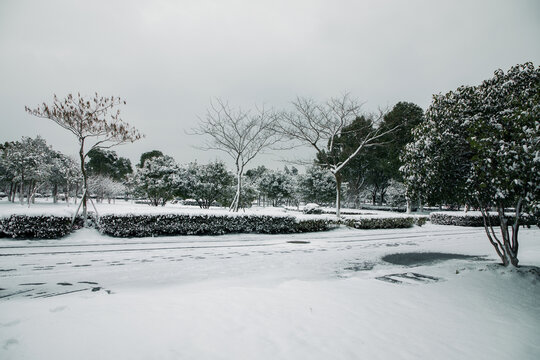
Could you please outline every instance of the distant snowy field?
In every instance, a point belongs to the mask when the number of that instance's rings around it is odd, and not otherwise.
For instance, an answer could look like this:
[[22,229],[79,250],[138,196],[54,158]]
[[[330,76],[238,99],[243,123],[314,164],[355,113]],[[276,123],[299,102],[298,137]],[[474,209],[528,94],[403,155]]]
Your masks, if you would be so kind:
[[[159,206],[155,207],[144,204],[136,204],[131,201],[118,200],[114,203],[96,203],[93,205],[88,202],[88,211],[95,211],[96,208],[99,215],[118,214],[213,214],[233,216],[247,214],[255,214],[279,216],[285,216],[290,215],[298,217],[312,217],[309,215],[303,215],[302,212],[303,207],[295,208],[267,207],[255,207],[239,211],[238,213],[231,213],[225,208],[221,208],[201,209],[195,206],[187,206],[169,203],[164,206]],[[77,210],[77,204],[53,203],[44,199],[37,199],[35,204],[30,206],[10,203],[5,199],[0,201],[0,217],[7,217],[14,214],[72,216]],[[344,215],[347,217],[361,216],[365,217],[393,217],[416,216],[407,214],[373,210],[347,210],[355,214]],[[335,215],[329,214],[317,215],[317,218],[326,217],[335,219]]]
[[[343,227],[328,232],[286,235],[257,235],[189,236],[125,239],[106,237],[91,229],[83,229],[61,240],[0,240],[0,359],[371,359],[540,359],[540,279],[531,266],[540,266],[540,229],[521,229],[520,261],[524,267],[519,271],[496,267],[497,258],[482,229],[429,225],[396,230],[356,230]],[[30,208],[34,213],[69,212],[65,207],[42,204]],[[98,211],[138,211],[139,205],[101,205]],[[0,217],[13,210],[13,205],[0,203]],[[16,206],[23,214],[29,208]]]

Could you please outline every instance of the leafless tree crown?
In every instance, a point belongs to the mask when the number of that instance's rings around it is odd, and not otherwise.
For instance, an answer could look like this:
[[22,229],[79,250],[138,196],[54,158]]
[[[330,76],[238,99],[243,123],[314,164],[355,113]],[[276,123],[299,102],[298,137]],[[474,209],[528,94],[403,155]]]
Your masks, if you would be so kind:
[[266,149],[277,143],[279,139],[273,131],[273,125],[275,120],[275,116],[273,112],[268,110],[264,107],[257,107],[255,114],[238,108],[231,108],[228,103],[219,99],[211,103],[206,115],[200,122],[198,127],[192,130],[193,134],[208,136],[201,148],[208,150],[217,150],[225,152],[235,160],[236,164],[243,167],[256,156]]
[[53,103],[49,105],[45,103],[33,109],[25,107],[26,112],[37,117],[49,119],[53,121],[76,136],[80,142],[85,139],[92,138],[96,140],[88,150],[96,148],[108,148],[125,143],[135,141],[143,137],[137,130],[126,123],[120,118],[120,110],[114,108],[125,103],[121,98],[112,96],[108,97],[100,96],[96,93],[92,99],[86,99],[79,94],[76,97],[70,94],[64,99],[59,99],[55,94]]

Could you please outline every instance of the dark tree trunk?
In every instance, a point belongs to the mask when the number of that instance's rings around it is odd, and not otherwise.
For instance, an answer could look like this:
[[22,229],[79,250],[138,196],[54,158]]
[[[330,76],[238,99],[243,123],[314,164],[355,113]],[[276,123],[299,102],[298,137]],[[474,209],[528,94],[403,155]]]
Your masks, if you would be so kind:
[[85,167],[84,141],[84,139],[80,139],[80,149],[79,151],[81,171],[83,176],[83,195],[81,201],[82,201],[83,215],[83,226],[86,227],[87,219],[87,204],[88,192],[87,175]]
[[58,185],[56,184],[54,184],[53,187],[52,195],[53,199],[53,203],[56,204],[58,200],[57,197],[58,189]]

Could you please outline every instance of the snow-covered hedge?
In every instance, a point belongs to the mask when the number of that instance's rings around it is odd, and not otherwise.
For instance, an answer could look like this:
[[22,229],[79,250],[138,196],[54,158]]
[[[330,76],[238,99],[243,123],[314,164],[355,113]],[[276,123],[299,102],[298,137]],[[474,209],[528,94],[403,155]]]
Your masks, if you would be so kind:
[[[432,224],[477,227],[483,227],[484,225],[483,218],[480,212],[470,212],[466,213],[450,212],[434,212],[430,214],[430,220]],[[520,224],[527,225],[535,225],[535,219],[527,216],[522,216],[520,220]],[[493,226],[499,226],[501,222],[497,213],[490,213],[490,219]],[[505,217],[510,221],[514,221],[514,216],[508,215]]]
[[417,222],[414,217],[370,217],[366,218],[343,219],[342,221],[345,225],[359,229],[387,229],[406,228],[410,228]]
[[99,231],[105,234],[116,237],[138,237],[184,235],[217,235],[231,233],[287,233],[324,231],[336,226],[334,221],[326,218],[310,218],[300,219],[290,216],[244,215],[232,216],[217,214],[129,214],[119,215],[109,214],[101,217],[98,226]]
[[[8,217],[0,218],[0,237],[4,237],[30,239],[36,238],[43,239],[51,239],[60,238],[66,235],[70,232],[71,221],[71,217],[67,216],[41,215],[36,216],[20,215],[12,215]],[[78,218],[76,222],[76,227],[80,227],[82,224],[82,219]]]

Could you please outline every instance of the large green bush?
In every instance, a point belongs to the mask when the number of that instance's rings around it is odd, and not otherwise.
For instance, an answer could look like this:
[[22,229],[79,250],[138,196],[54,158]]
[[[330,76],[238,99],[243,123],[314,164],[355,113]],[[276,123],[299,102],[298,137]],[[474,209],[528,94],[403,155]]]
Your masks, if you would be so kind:
[[[5,237],[27,239],[51,239],[60,238],[71,232],[71,224],[72,218],[68,216],[63,216],[41,215],[37,216],[19,215],[12,215],[5,218],[0,218],[0,237]],[[82,224],[82,219],[79,217],[76,222],[75,227],[80,227]]]
[[325,218],[317,219],[297,219],[291,216],[245,215],[234,216],[209,214],[199,214],[195,215],[181,214],[135,215],[128,214],[126,215],[105,215],[100,218],[98,228],[101,233],[116,237],[136,237],[159,236],[188,235],[217,235],[231,233],[292,233],[301,232],[324,231],[336,226],[334,222]]

